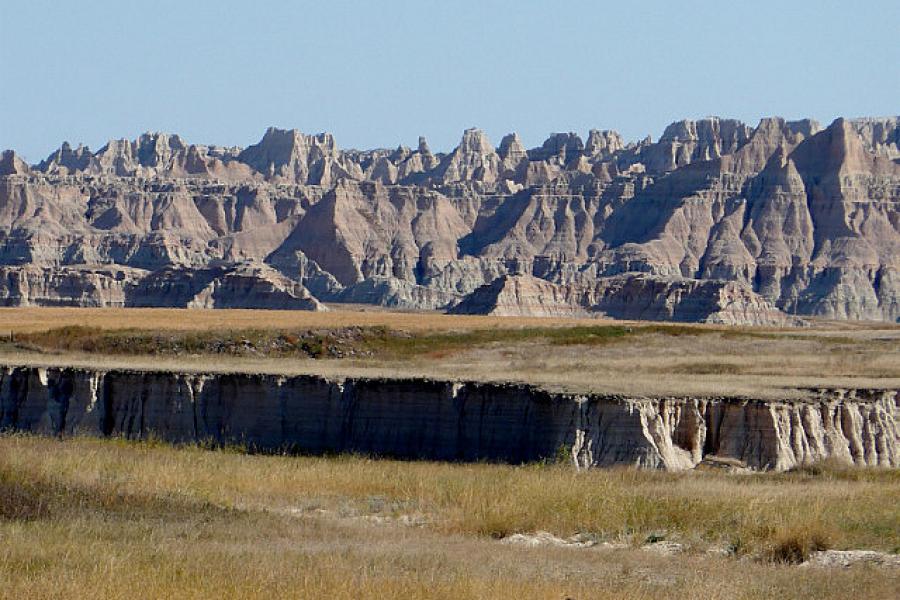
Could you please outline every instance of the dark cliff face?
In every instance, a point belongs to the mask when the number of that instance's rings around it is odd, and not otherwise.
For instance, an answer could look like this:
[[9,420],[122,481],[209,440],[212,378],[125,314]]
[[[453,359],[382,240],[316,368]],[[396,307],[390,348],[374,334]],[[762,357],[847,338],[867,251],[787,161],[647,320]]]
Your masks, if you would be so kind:
[[[97,152],[66,145],[32,168],[8,151],[0,162],[0,265],[12,283],[0,285],[0,297],[6,304],[179,305],[165,294],[131,302],[126,289],[110,296],[88,271],[114,266],[127,271],[127,283],[137,290],[145,277],[157,282],[189,272],[246,265],[254,278],[243,286],[227,286],[204,305],[243,306],[261,303],[253,289],[304,298],[306,289],[323,301],[360,301],[412,308],[448,308],[500,276],[526,274],[577,290],[595,288],[610,276],[639,273],[662,282],[722,279],[750,291],[733,297],[744,304],[731,312],[761,323],[756,306],[792,314],[895,321],[900,317],[900,118],[838,120],[823,130],[815,122],[763,119],[755,129],[734,120],[712,118],[671,124],[659,141],[626,145],[617,133],[592,131],[585,142],[575,133],[553,134],[541,147],[527,151],[515,135],[505,136],[497,150],[481,130],[466,130],[456,150],[434,155],[422,139],[417,149],[342,151],[332,136],[270,129],[259,143],[244,150],[189,145],[177,136],[149,133],[134,141],[112,141]],[[704,290],[697,283],[676,285],[688,295]],[[653,304],[655,298],[636,295],[635,304]]]
[[900,428],[894,416],[900,405],[898,391],[870,390],[819,392],[806,401],[781,402],[730,398],[634,398],[553,393],[524,385],[450,382],[407,379],[328,379],[320,377],[127,371],[88,371],[80,369],[5,367],[0,374],[0,428],[56,435],[120,436],[132,439],[155,437],[175,442],[239,443],[261,450],[285,450],[309,453],[356,452],[404,458],[463,461],[489,460],[516,463],[558,458],[563,451],[579,467],[626,465],[677,470],[688,469],[709,458],[733,460],[756,469],[783,469],[828,458],[855,465],[900,466]]

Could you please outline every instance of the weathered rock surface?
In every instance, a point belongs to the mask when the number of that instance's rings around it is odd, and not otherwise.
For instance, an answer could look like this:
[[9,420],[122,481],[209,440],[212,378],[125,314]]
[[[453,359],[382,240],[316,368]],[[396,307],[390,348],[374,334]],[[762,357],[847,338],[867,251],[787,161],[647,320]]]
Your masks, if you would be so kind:
[[516,533],[500,539],[500,543],[510,545],[515,545],[533,548],[543,546],[551,546],[567,548],[589,548],[598,545],[592,540],[584,540],[583,542],[577,534],[567,539],[561,538],[546,531],[537,531],[533,534]]
[[[190,279],[188,286],[190,297],[183,306],[187,308],[249,308],[322,311],[327,309],[298,282],[282,275],[267,265],[257,264],[242,264],[235,267],[189,271],[181,273]],[[177,276],[157,272],[139,283],[129,291],[128,306],[164,306],[171,304],[173,295],[165,289]],[[163,289],[151,289],[151,282],[162,285]],[[203,278],[192,277],[199,272],[204,274]]]
[[[126,279],[161,278],[244,264],[268,265],[322,301],[362,301],[408,308],[450,308],[479,288],[509,274],[531,275],[552,284],[531,283],[532,290],[504,300],[506,313],[589,312],[668,319],[705,319],[738,323],[770,323],[794,315],[898,321],[900,312],[900,117],[838,120],[823,130],[816,122],[765,118],[754,128],[734,120],[712,117],[672,123],[657,142],[626,143],[615,131],[590,131],[586,142],[574,132],[552,134],[540,147],[528,150],[514,133],[504,137],[496,149],[480,129],[466,130],[458,147],[446,154],[432,152],[423,137],[414,149],[341,150],[332,136],[270,128],[259,143],[245,149],[192,145],[173,134],[147,133],[132,141],[112,140],[97,152],[65,144],[33,168],[9,151],[0,158],[0,265],[9,281],[30,281],[15,292],[28,304],[71,293],[68,304],[106,305],[121,302],[97,279],[100,272],[127,271]],[[66,283],[37,283],[38,272],[70,280]],[[233,305],[224,285],[213,305]]]
[[292,449],[304,452],[359,452],[407,458],[472,461],[492,460],[516,463],[558,457],[562,448],[582,468],[623,464],[650,468],[691,469],[710,456],[752,468],[782,470],[827,459],[859,466],[900,467],[900,393],[896,390],[810,390],[807,400],[766,401],[743,398],[643,398],[555,393],[524,385],[403,379],[329,379],[321,377],[236,374],[195,374],[168,372],[25,367],[4,367],[0,369],[0,428],[56,435],[122,436],[136,440],[154,436],[173,441],[241,442],[263,449]]
[[900,569],[900,555],[867,550],[825,550],[814,552],[807,561],[801,564],[801,567],[811,568],[846,568],[857,565],[866,565]]
[[222,308],[255,308],[309,310],[327,310],[302,284],[281,274],[265,264],[238,264],[205,268],[165,268],[149,273],[144,270],[113,265],[50,267],[0,267],[0,305],[8,306],[137,307]]
[[147,274],[135,269],[112,265],[93,267],[69,267],[63,268],[30,266],[13,268],[7,267],[0,268],[0,306],[65,306],[88,307],[119,307],[126,306],[126,288]]
[[591,285],[575,283],[555,284],[529,275],[504,275],[474,291],[448,311],[455,314],[487,314],[501,316],[605,316],[621,319],[711,323],[733,325],[785,326],[801,324],[801,320],[787,316],[744,284],[732,281],[667,278],[638,273],[599,278]]
[[26,175],[30,173],[30,168],[13,150],[5,150],[0,157],[0,176],[17,175]]
[[478,288],[449,310],[453,314],[479,314],[501,316],[586,316],[589,308],[586,304],[586,295],[572,286],[558,285],[529,275],[504,275],[490,283]]

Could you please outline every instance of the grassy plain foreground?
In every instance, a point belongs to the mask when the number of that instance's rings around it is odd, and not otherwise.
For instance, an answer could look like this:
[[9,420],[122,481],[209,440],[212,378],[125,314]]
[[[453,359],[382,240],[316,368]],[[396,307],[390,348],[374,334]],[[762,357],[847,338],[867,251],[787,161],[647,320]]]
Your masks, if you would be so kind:
[[[116,440],[56,439],[0,434],[0,598],[455,598],[747,598],[896,598],[900,570],[882,567],[808,568],[796,564],[816,548],[900,551],[900,471],[816,466],[790,473],[730,473],[718,470],[671,473],[617,469],[576,472],[565,464],[515,466],[374,460],[357,456],[301,457],[252,455],[236,449],[208,449]],[[900,326],[816,323],[811,328],[776,330],[558,319],[522,319],[348,310],[320,313],[154,309],[0,309],[0,363],[279,373],[315,373],[330,376],[413,376],[520,381],[566,390],[642,394],[717,394],[788,398],[809,386],[900,387]],[[523,547],[500,542],[507,535],[539,531],[598,542],[593,548]],[[685,552],[670,556],[641,548],[658,539],[682,544]]]
[[[319,458],[249,455],[241,452],[123,441],[0,436],[0,598],[70,597],[377,598],[891,598],[900,584],[900,570],[865,566],[842,569],[803,568],[791,563],[815,547],[900,550],[900,472],[819,468],[783,474],[732,474],[716,471],[677,474],[620,469],[579,472],[557,465],[506,466],[387,461],[345,456]],[[620,548],[528,548],[504,544],[496,539],[512,533],[541,530],[619,544]],[[662,539],[680,542],[686,548],[683,554],[667,556],[639,548],[647,542]]]

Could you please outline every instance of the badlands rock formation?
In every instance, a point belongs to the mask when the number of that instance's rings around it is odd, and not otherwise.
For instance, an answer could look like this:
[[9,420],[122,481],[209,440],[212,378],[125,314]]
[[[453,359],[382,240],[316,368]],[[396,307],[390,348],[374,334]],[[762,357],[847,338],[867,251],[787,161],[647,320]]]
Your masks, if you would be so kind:
[[209,308],[256,308],[310,310],[327,310],[301,284],[262,264],[237,264],[199,268],[166,267],[153,272],[115,265],[52,267],[0,267],[0,306],[84,306]]
[[523,462],[558,457],[562,447],[579,467],[626,465],[674,470],[691,469],[703,461],[779,470],[827,459],[860,466],[900,466],[900,396],[896,390],[810,390],[805,401],[764,401],[745,398],[642,398],[554,393],[524,385],[400,379],[329,379],[316,376],[283,376],[236,374],[191,374],[157,371],[92,371],[64,368],[4,367],[0,369],[0,428],[59,435],[121,436],[133,439],[159,438],[178,442],[209,440],[221,443],[245,443],[262,449],[310,452],[359,452],[420,459]]
[[605,316],[621,319],[712,323],[733,325],[789,326],[802,324],[798,319],[790,317],[756,294],[745,284],[733,281],[682,279],[667,280],[642,274],[598,278],[592,286],[560,285],[527,275],[505,275],[477,289],[448,311],[455,314],[485,314],[501,316]]
[[527,150],[516,134],[506,135],[496,148],[482,131],[470,129],[451,153],[433,153],[423,137],[414,148],[341,150],[331,134],[310,135],[270,128],[258,144],[243,149],[189,144],[178,136],[151,132],[133,141],[112,140],[97,152],[67,143],[33,167],[9,150],[0,159],[0,300],[6,304],[213,306],[321,307],[320,302],[363,302],[400,307],[514,314],[603,314],[620,317],[768,324],[786,323],[796,315],[893,321],[900,319],[900,117],[836,121],[824,129],[814,122],[765,118],[755,128],[734,120],[713,118],[670,124],[657,142],[626,143],[615,131],[591,130],[585,142],[575,133],[554,133],[538,148]]

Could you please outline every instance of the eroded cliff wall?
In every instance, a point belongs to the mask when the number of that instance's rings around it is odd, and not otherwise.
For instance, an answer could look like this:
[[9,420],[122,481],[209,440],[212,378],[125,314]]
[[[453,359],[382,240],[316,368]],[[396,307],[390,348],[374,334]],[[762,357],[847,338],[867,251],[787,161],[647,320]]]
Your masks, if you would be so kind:
[[0,428],[54,435],[119,436],[135,440],[153,436],[174,442],[213,441],[219,443],[242,443],[264,450],[287,450],[306,453],[357,452],[405,458],[472,461],[485,460],[516,463],[555,458],[565,451],[579,467],[626,465],[677,470],[692,468],[708,457],[736,461],[756,469],[782,470],[828,458],[854,465],[900,466],[900,393],[896,390],[812,390],[807,400],[768,401],[739,398],[643,398],[555,393],[520,384],[446,382],[417,379],[330,379],[317,376],[286,376],[242,374],[194,374],[159,371],[95,370],[6,366],[0,369]]

